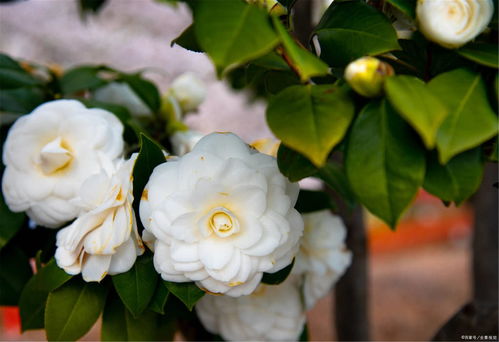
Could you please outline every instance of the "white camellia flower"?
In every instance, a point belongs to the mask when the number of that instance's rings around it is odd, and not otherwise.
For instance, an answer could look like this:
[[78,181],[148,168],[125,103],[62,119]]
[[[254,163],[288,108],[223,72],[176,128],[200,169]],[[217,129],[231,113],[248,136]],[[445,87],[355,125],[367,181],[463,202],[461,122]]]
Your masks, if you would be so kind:
[[204,83],[195,74],[187,72],[181,75],[174,80],[171,86],[170,90],[171,94],[178,102],[183,111],[187,112],[195,110],[204,100],[206,96],[206,88]]
[[279,285],[269,285],[261,284],[257,290],[250,295],[236,298],[221,296],[205,295],[196,305],[195,309],[204,327],[210,332],[222,336],[225,340],[238,341],[252,340],[261,341],[275,340],[282,341],[297,341],[303,329],[306,318],[297,282],[291,277]]
[[10,129],[3,149],[3,161],[6,167],[2,182],[2,189],[7,205],[14,212],[27,211],[28,216],[38,224],[48,227],[57,227],[77,216],[79,209],[72,201],[77,195],[83,181],[91,175],[99,172],[103,168],[110,168],[112,164],[123,152],[124,142],[122,137],[123,125],[112,113],[99,109],[88,109],[77,100],[57,100],[40,105],[33,112],[18,119]]
[[97,89],[94,93],[95,100],[123,106],[128,109],[131,114],[138,117],[143,116],[152,116],[151,110],[147,106],[136,94],[130,87],[128,84],[119,82],[112,82],[107,85]]
[[[275,272],[289,265],[297,251],[299,239],[303,231],[303,221],[294,207],[299,190],[297,184],[292,184],[279,172],[275,158],[257,152],[232,133],[213,133],[202,138],[191,152],[177,159],[157,166],[152,173],[141,200],[140,217],[146,229],[156,237],[154,260],[155,267],[164,280],[178,282],[196,281],[199,287],[214,293],[224,293],[234,297],[250,294],[258,285],[264,272]],[[150,241],[150,236],[144,236],[146,240]]]
[[311,309],[319,299],[325,296],[336,282],[344,273],[351,263],[352,256],[350,251],[346,249],[345,243],[346,233],[346,229],[340,217],[332,214],[329,210],[323,210],[305,214],[303,214],[303,218],[305,227],[303,238],[301,239],[300,250],[295,260],[295,264],[292,271],[292,275],[302,275],[304,279],[303,289],[306,308]]
[[173,153],[178,156],[181,156],[191,151],[197,143],[205,135],[197,131],[191,130],[182,131],[176,131],[170,138],[172,146]]
[[133,265],[137,256],[142,254],[144,250],[142,243],[138,235],[135,216],[132,206],[133,198],[133,184],[132,171],[138,154],[134,154],[130,160],[116,164],[116,171],[110,173],[105,170],[88,178],[81,186],[79,200],[83,213],[69,226],[60,230],[57,235],[55,259],[59,267],[63,268],[68,274],[77,274],[81,272],[85,281],[101,281],[107,273],[113,275],[128,271]]
[[416,11],[420,30],[428,39],[448,48],[456,48],[465,44],[473,39],[485,30],[492,17],[494,9],[493,0],[418,0]]

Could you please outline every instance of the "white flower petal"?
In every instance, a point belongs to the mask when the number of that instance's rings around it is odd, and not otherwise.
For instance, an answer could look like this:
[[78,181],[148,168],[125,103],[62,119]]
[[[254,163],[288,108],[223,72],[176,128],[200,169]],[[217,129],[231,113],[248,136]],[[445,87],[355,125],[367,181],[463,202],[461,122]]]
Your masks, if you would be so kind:
[[110,275],[114,275],[127,272],[131,269],[137,257],[137,254],[133,239],[131,237],[118,247],[115,252],[112,256],[111,261],[108,272]]
[[210,269],[219,270],[227,265],[230,261],[234,253],[234,249],[233,245],[221,239],[213,237],[205,240],[201,241],[198,246],[199,260],[204,264],[206,268]]
[[99,282],[107,275],[111,261],[112,255],[88,255],[82,267],[82,275],[83,279],[87,282]]

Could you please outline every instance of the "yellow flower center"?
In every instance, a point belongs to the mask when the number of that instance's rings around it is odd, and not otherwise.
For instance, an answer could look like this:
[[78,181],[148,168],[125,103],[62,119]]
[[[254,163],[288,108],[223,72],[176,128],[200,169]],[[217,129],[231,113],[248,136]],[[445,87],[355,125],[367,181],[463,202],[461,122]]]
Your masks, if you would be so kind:
[[41,149],[40,154],[40,166],[44,174],[50,175],[67,168],[71,163],[73,159],[73,155],[69,146],[60,136],[48,143]]
[[216,207],[209,212],[208,216],[208,220],[207,224],[209,228],[208,230],[214,233],[220,237],[227,237],[238,232],[239,230],[239,224],[237,219],[233,213],[229,210],[223,207]]

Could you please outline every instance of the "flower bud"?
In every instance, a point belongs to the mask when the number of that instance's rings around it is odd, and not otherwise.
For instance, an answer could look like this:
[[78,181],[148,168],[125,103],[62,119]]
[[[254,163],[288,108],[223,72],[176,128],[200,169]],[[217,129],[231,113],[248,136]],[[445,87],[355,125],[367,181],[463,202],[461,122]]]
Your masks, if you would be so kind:
[[351,87],[358,93],[363,96],[373,98],[381,95],[383,91],[383,84],[386,78],[394,74],[393,68],[388,64],[373,57],[363,57],[350,63],[346,68],[344,77]]
[[447,48],[458,48],[473,39],[485,30],[492,17],[494,9],[492,0],[418,0],[416,11],[420,30],[426,37],[426,38]]
[[286,8],[280,4],[277,0],[246,0],[249,4],[254,4],[262,8],[264,8],[272,15],[280,16],[285,15],[288,13]]
[[177,100],[181,108],[184,113],[191,111],[196,110],[199,105],[203,102],[206,96],[206,88],[203,82],[195,75],[191,73],[184,73],[173,81],[170,91],[171,95]]

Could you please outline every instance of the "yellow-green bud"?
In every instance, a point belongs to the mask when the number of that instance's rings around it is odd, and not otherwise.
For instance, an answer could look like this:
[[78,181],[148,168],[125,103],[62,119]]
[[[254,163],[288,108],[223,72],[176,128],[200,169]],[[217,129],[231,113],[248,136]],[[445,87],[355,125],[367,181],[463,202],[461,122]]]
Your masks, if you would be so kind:
[[280,16],[288,14],[287,13],[287,9],[278,2],[279,1],[273,0],[246,0],[248,3],[257,5],[258,6],[265,9],[272,15]]
[[346,68],[344,76],[349,85],[358,93],[363,96],[371,98],[382,95],[383,91],[383,84],[386,78],[394,74],[393,68],[388,64],[379,60],[379,59],[372,57],[363,57],[350,63]]

